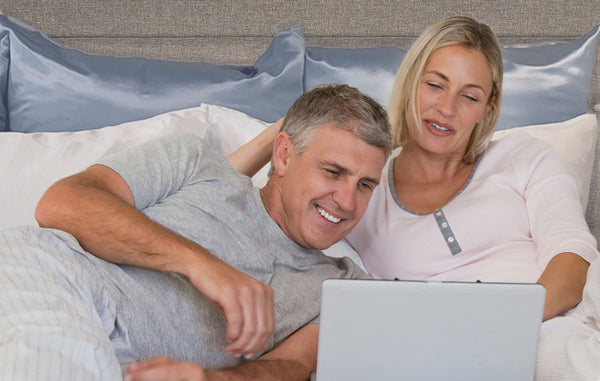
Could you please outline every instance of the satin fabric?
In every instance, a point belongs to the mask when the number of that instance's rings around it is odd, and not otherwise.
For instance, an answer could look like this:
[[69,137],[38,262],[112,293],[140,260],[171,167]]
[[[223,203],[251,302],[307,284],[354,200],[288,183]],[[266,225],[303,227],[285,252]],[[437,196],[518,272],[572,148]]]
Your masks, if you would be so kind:
[[303,35],[299,28],[291,28],[278,32],[266,50],[252,66],[238,66],[216,65],[200,62],[184,62],[88,55],[76,50],[63,47],[34,29],[10,17],[0,15],[0,84],[2,90],[4,109],[0,109],[0,130],[24,132],[87,130],[150,117],[164,112],[197,106],[203,103],[221,105],[241,111],[261,120],[273,122],[283,116],[296,98],[301,95],[305,45]]

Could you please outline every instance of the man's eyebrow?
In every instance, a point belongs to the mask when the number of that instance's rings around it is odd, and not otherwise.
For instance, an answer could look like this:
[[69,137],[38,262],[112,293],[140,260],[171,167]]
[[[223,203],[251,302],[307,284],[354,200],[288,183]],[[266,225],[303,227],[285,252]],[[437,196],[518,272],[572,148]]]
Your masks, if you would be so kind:
[[366,177],[361,180],[364,181],[372,183],[375,185],[379,185],[379,180],[368,177]]
[[[323,165],[330,166],[334,167],[336,171],[343,175],[345,175],[352,174],[350,170],[349,169],[338,164],[334,162],[326,161],[322,161],[321,164]],[[378,185],[380,180],[369,177],[361,178],[361,182],[362,181],[370,182],[376,185]]]

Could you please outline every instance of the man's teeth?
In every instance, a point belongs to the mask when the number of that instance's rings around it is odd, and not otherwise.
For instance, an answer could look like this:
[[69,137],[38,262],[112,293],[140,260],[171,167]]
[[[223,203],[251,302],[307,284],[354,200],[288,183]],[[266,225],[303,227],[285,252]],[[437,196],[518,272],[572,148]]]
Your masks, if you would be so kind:
[[432,122],[432,123],[429,124],[431,125],[435,128],[442,131],[449,131],[449,129],[447,128],[442,127],[438,125],[437,124]]
[[337,218],[327,213],[327,212],[320,208],[317,208],[318,212],[325,218],[329,221],[333,223],[337,223],[341,221],[341,219],[339,218]]

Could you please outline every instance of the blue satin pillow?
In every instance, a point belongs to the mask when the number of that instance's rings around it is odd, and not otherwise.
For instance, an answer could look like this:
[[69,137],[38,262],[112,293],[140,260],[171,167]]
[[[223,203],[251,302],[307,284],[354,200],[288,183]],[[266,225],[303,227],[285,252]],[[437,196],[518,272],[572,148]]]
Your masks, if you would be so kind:
[[[504,69],[503,98],[497,130],[520,126],[564,121],[586,112],[590,87],[591,75],[595,62],[597,42],[600,34],[600,27],[596,27],[577,41],[566,43],[545,44],[521,46],[502,46]],[[357,87],[387,107],[396,72],[407,51],[397,48],[331,49],[318,47],[306,47],[306,56],[304,86],[306,90],[325,83],[346,83]]]
[[305,46],[303,35],[299,28],[292,28],[278,32],[269,46],[253,66],[233,66],[194,62],[184,62],[88,55],[76,50],[65,48],[32,28],[12,18],[0,15],[0,68],[4,74],[0,78],[5,109],[0,111],[5,116],[6,124],[1,130],[24,132],[86,130],[146,118],[169,111],[196,106],[202,103],[221,105],[241,111],[261,120],[272,122],[283,116],[303,90],[302,78],[303,74]]
[[306,47],[306,55],[304,85],[306,91],[321,84],[332,83],[345,83],[358,88],[362,92],[369,95],[383,105],[387,105],[390,97],[393,83],[397,69],[405,55],[406,51],[402,49],[390,47],[385,47],[354,49],[314,47]]

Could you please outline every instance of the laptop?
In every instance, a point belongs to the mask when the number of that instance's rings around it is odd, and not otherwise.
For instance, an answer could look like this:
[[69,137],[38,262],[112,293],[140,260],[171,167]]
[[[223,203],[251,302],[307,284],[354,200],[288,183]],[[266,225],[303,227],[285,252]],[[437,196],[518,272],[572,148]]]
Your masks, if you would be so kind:
[[544,305],[545,287],[534,284],[442,282],[342,279],[330,279],[323,282],[316,381],[341,380],[345,381],[362,380],[413,380],[417,381],[438,380],[494,380],[529,381],[534,379],[537,349]]

